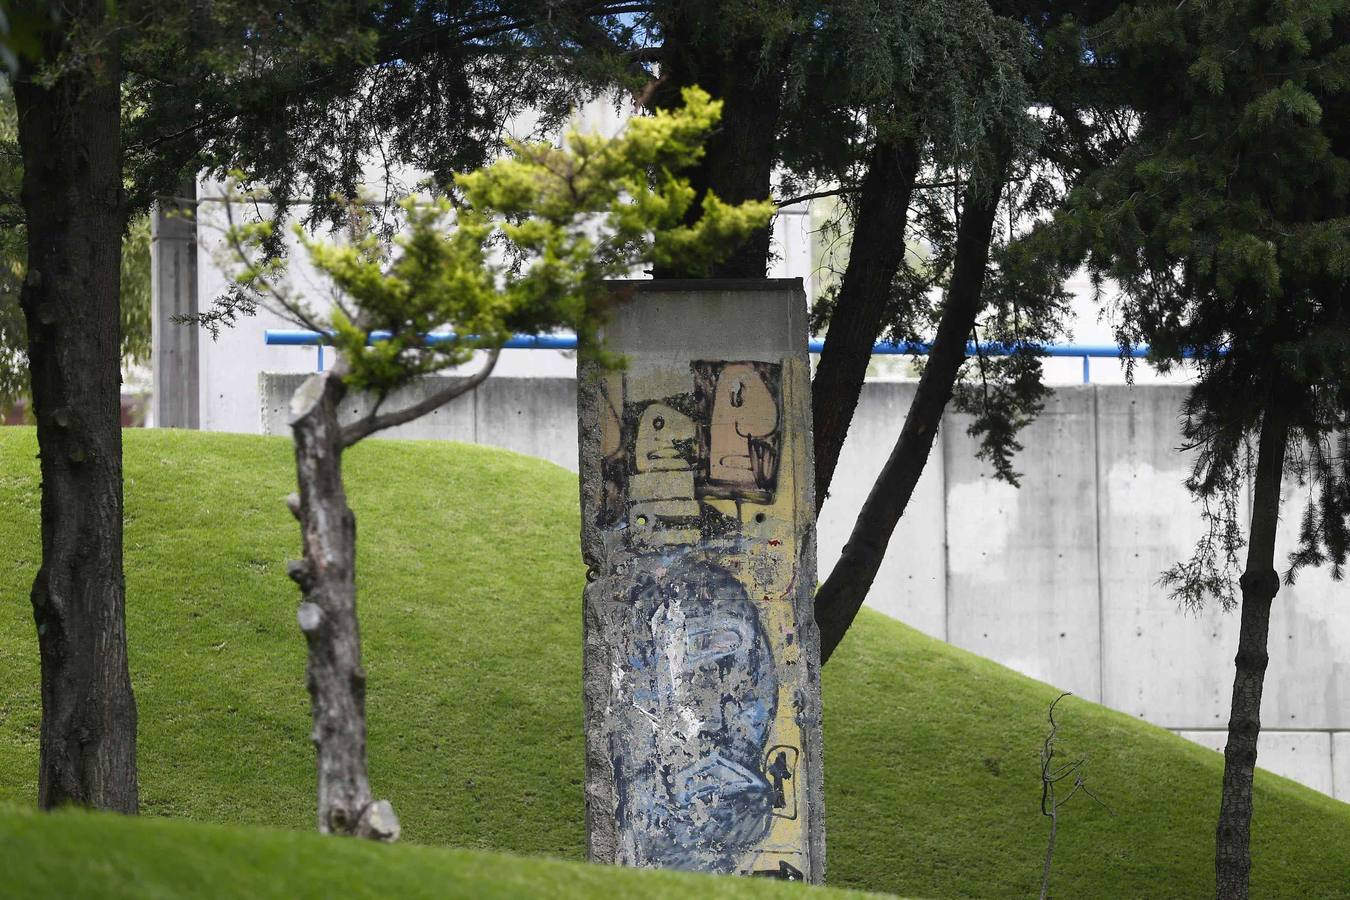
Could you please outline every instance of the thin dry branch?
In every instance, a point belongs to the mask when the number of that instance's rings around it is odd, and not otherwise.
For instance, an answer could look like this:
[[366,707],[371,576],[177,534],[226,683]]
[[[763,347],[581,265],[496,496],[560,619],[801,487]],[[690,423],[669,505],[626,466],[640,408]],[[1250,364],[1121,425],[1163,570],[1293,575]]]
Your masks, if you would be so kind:
[[[1052,702],[1048,711],[1050,730],[1043,742],[1041,753],[1041,781],[1042,785],[1041,814],[1051,819],[1051,824],[1043,866],[1040,900],[1048,900],[1050,876],[1056,842],[1059,809],[1081,791],[1113,815],[1109,807],[1086,786],[1086,777],[1082,771],[1088,759],[1084,757],[1056,767],[1053,763],[1056,752],[1054,746],[1059,727],[1053,714],[1059,702],[1073,694],[1064,692]],[[1073,775],[1072,787],[1067,796],[1056,798],[1056,785]]]
[[341,443],[344,449],[372,434],[416,419],[433,411],[479,386],[490,375],[500,355],[500,348],[492,348],[483,368],[463,381],[454,383],[422,400],[404,408],[381,414],[375,411],[361,419],[342,428]]

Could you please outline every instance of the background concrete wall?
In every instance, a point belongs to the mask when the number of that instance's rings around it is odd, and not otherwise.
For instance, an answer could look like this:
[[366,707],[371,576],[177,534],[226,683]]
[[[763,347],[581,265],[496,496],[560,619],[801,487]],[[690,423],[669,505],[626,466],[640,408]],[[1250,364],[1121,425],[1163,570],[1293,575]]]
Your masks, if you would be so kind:
[[[576,383],[574,379],[492,377],[474,391],[461,396],[439,410],[407,424],[382,432],[380,437],[411,439],[435,439],[479,443],[542,458],[575,472],[578,467]],[[289,435],[288,412],[290,397],[310,374],[264,374],[259,377],[258,394],[261,398],[260,433],[271,435]],[[396,408],[437,388],[451,377],[439,376],[426,379],[412,392],[392,397],[388,408]],[[347,400],[353,416],[365,406],[361,397]]]
[[[963,416],[949,415],[871,593],[869,605],[933,635],[1219,750],[1225,740],[1238,619],[1216,607],[1193,613],[1180,610],[1157,580],[1163,569],[1188,555],[1203,525],[1183,485],[1192,457],[1179,451],[1178,417],[1186,387],[1096,385],[1059,388],[1022,439],[1020,490],[992,479],[987,465],[976,459]],[[1334,582],[1326,570],[1313,570],[1279,592],[1273,615],[1260,751],[1261,766],[1350,802],[1350,586]],[[397,431],[394,436],[459,439],[510,449],[577,469],[574,380],[495,378],[448,409]],[[915,391],[913,382],[868,382],[820,523],[819,556],[822,577],[835,564],[856,512],[889,452]],[[262,431],[285,435],[285,409],[301,375],[263,375],[260,380]],[[1281,555],[1292,544],[1307,489],[1286,483]]]

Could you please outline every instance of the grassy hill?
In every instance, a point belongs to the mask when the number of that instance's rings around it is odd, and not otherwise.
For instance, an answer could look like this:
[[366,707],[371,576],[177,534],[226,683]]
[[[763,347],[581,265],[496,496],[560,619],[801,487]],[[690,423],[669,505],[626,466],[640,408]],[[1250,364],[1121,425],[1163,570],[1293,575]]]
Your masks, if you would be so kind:
[[0,861],[4,866],[0,897],[136,898],[285,898],[467,898],[535,900],[640,897],[655,900],[683,900],[691,896],[733,900],[796,898],[803,900],[843,900],[865,894],[822,888],[804,894],[800,885],[755,878],[722,877],[598,866],[488,852],[326,839],[313,832],[212,825],[148,818],[134,819],[74,812],[47,815],[0,806]]
[[[348,453],[348,480],[359,524],[361,610],[369,684],[371,771],[376,793],[395,802],[409,842],[579,859],[583,856],[580,667],[580,588],[575,475],[539,461],[476,446],[374,441]],[[303,677],[304,645],[294,621],[297,592],[282,574],[284,561],[298,552],[298,531],[281,501],[294,485],[290,444],[282,439],[140,431],[126,433],[127,573],[131,667],[140,705],[142,802],[145,814],[219,823],[312,829],[314,775]],[[824,674],[828,877],[833,885],[933,897],[1025,897],[1037,888],[1047,823],[1039,817],[1038,750],[1054,689],[866,611]],[[1091,755],[1090,782],[1114,814],[1077,800],[1062,815],[1053,892],[1062,897],[1181,897],[1211,891],[1213,839],[1221,770],[1220,756],[1126,716],[1072,698],[1061,705],[1061,749]],[[36,447],[31,429],[0,429],[0,664],[0,802],[32,803],[39,717],[36,650],[26,592],[38,559]],[[1262,771],[1256,789],[1254,896],[1350,897],[1350,807]],[[0,867],[29,857],[29,852],[0,839]],[[30,817],[6,833],[57,836]]]

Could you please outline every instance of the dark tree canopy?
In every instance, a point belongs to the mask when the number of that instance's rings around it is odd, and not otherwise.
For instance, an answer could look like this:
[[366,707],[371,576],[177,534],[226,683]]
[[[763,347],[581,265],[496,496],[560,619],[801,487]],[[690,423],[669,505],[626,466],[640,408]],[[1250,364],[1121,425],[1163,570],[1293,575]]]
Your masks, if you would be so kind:
[[244,170],[279,203],[300,198],[317,204],[306,209],[307,218],[340,217],[341,199],[354,196],[372,159],[383,165],[386,174],[425,173],[434,188],[449,189],[454,174],[476,168],[496,154],[507,118],[533,110],[545,125],[559,121],[577,101],[620,72],[619,46],[633,29],[616,15],[622,4],[560,2],[426,2],[363,0],[323,4],[279,0],[266,4],[218,2],[140,24],[127,50],[128,101],[139,113],[128,120],[128,163],[142,203],[153,198],[143,192],[170,182],[185,170]]
[[[1185,406],[1181,432],[1198,455],[1187,487],[1202,502],[1210,527],[1191,557],[1165,573],[1163,581],[1186,606],[1197,607],[1215,597],[1228,609],[1240,603],[1241,616],[1216,844],[1216,893],[1222,899],[1248,897],[1253,791],[1272,606],[1280,588],[1275,549],[1280,522],[1282,476],[1293,472],[1307,491],[1296,547],[1284,567],[1288,582],[1305,566],[1329,563],[1334,578],[1341,579],[1350,545],[1350,141],[1350,5],[1342,0],[1311,0],[1301,3],[1228,0],[1214,3],[1137,2],[1121,6],[1093,35],[1092,62],[1114,79],[1134,117],[1127,143],[1078,182],[1067,210],[1046,232],[1073,256],[1086,257],[1093,274],[1119,285],[1118,336],[1123,347],[1148,343],[1153,363],[1166,368],[1194,355],[1198,378]],[[1248,533],[1238,521],[1239,490],[1251,483]]]
[[1216,597],[1231,607],[1240,533],[1228,502],[1245,476],[1248,451],[1266,413],[1277,406],[1289,420],[1293,469],[1310,487],[1298,548],[1288,560],[1288,579],[1301,567],[1329,562],[1339,578],[1350,546],[1350,293],[1350,5],[1340,2],[1274,4],[1250,1],[1205,5],[1133,4],[1122,7],[1100,32],[1096,51],[1131,93],[1127,101],[1137,115],[1136,131],[1118,159],[1085,177],[1055,233],[1086,256],[1094,273],[1120,284],[1119,337],[1124,346],[1148,344],[1152,361],[1165,367],[1194,354],[1199,382],[1185,410],[1184,437],[1201,450],[1189,487],[1212,504],[1217,531],[1192,561],[1173,570],[1168,578],[1188,605]]

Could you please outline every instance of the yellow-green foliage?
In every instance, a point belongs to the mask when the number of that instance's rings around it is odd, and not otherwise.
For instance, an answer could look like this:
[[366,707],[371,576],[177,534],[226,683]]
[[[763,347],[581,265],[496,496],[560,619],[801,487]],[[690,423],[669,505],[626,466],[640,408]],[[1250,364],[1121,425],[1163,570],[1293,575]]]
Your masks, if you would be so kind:
[[[701,159],[704,141],[719,120],[722,104],[697,87],[684,90],[684,108],[633,119],[618,137],[569,131],[562,144],[509,142],[509,155],[489,166],[455,178],[461,196],[454,200],[404,201],[407,227],[390,248],[373,233],[345,244],[324,243],[296,230],[314,265],[331,279],[341,298],[330,314],[319,317],[300,301],[273,295],[282,311],[303,325],[326,330],[347,361],[346,381],[354,388],[388,392],[425,373],[465,362],[473,351],[498,347],[514,333],[574,328],[584,346],[601,353],[594,340],[609,294],[603,281],[630,276],[640,264],[679,261],[696,266],[710,262],[751,231],[765,226],[774,209],[768,200],[729,205],[708,192],[695,216],[695,191],[678,173]],[[237,244],[255,243],[268,235],[256,225],[235,230]],[[445,328],[460,336],[453,341],[428,344],[425,334]],[[245,279],[264,280],[273,272],[263,262],[246,268]],[[371,342],[372,331],[389,334]]]

